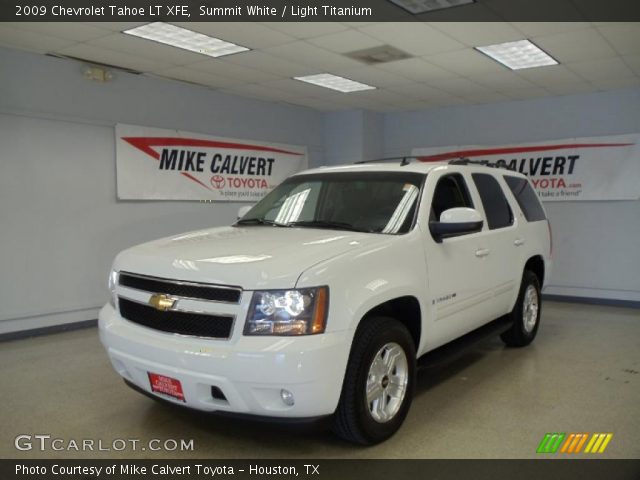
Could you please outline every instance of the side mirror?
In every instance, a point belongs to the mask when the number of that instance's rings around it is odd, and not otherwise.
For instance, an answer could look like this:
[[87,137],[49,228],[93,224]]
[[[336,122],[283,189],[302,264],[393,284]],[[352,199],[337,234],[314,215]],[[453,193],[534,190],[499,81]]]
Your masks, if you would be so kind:
[[251,209],[254,206],[252,205],[248,205],[246,206],[240,207],[237,214],[237,220],[239,220],[245,216]]
[[478,232],[482,229],[483,223],[482,217],[477,210],[470,208],[451,208],[441,213],[440,221],[435,221],[429,222],[430,231],[436,242],[441,243],[443,239],[466,234]]

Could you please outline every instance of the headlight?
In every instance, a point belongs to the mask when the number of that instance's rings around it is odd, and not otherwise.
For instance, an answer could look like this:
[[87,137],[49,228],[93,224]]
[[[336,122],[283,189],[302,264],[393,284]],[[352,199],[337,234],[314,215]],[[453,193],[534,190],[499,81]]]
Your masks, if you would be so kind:
[[108,288],[110,292],[110,298],[109,302],[115,309],[116,305],[116,293],[115,291],[117,282],[118,274],[115,270],[111,270],[109,274],[108,281]]
[[307,335],[323,333],[325,329],[328,306],[328,287],[288,290],[257,291],[253,294],[244,330],[244,335],[263,335],[284,336]]

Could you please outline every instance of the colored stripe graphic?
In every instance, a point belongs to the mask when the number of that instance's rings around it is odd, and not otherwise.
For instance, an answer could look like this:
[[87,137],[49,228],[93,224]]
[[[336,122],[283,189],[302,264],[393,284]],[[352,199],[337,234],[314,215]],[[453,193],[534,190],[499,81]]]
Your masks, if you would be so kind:
[[535,453],[540,453],[551,454],[556,453],[562,442],[567,435],[564,433],[547,433],[539,445]]
[[560,451],[560,453],[566,453],[571,454],[580,453],[581,450],[589,435],[588,433],[571,433],[567,438]]
[[594,433],[587,445],[585,449],[585,453],[603,453],[607,447],[612,438],[613,434],[611,433]]
[[[613,436],[613,433],[595,433],[591,435],[588,433],[560,433],[555,432],[551,433],[546,433],[535,452],[539,454],[553,454],[557,453],[568,454],[575,454],[582,453],[600,454],[605,451]],[[586,443],[584,450],[582,450]]]

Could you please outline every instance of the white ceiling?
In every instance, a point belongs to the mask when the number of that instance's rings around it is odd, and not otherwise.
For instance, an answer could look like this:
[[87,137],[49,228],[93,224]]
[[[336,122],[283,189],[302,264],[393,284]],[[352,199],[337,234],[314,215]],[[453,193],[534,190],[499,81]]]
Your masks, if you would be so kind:
[[[251,51],[216,59],[120,33],[142,23],[0,23],[0,45],[34,52],[59,54],[127,68],[158,76],[200,84],[228,94],[299,105],[325,111],[360,108],[376,111],[418,110],[447,105],[466,105],[599,91],[640,86],[640,23],[539,23],[535,22],[507,23],[431,23],[411,22],[349,23],[323,22],[285,23],[192,23],[178,25],[251,48]],[[531,40],[559,61],[559,65],[513,72],[479,53],[472,47],[523,39]],[[328,72],[379,87],[375,90],[344,94],[294,80],[290,77]],[[415,57],[370,67],[345,56],[346,52],[379,46],[389,44]]]

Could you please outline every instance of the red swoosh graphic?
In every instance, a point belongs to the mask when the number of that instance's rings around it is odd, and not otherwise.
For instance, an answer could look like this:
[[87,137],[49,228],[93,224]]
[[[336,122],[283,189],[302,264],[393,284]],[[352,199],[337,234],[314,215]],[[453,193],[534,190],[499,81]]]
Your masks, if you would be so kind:
[[[272,147],[217,141],[176,137],[120,137],[125,141],[143,152],[159,161],[161,155],[151,147],[166,146],[216,147],[242,150],[248,150],[270,152],[301,156],[302,154],[298,152],[289,151]],[[193,176],[186,172],[179,172],[184,176],[210,190],[211,188]]]
[[602,144],[564,144],[539,146],[517,147],[489,148],[485,149],[463,150],[448,152],[426,156],[417,156],[419,160],[425,162],[434,162],[465,157],[473,157],[487,155],[492,155],[518,153],[536,152],[556,150],[576,148],[589,148],[620,147],[636,145],[633,143],[612,143],[610,144],[604,143]]

